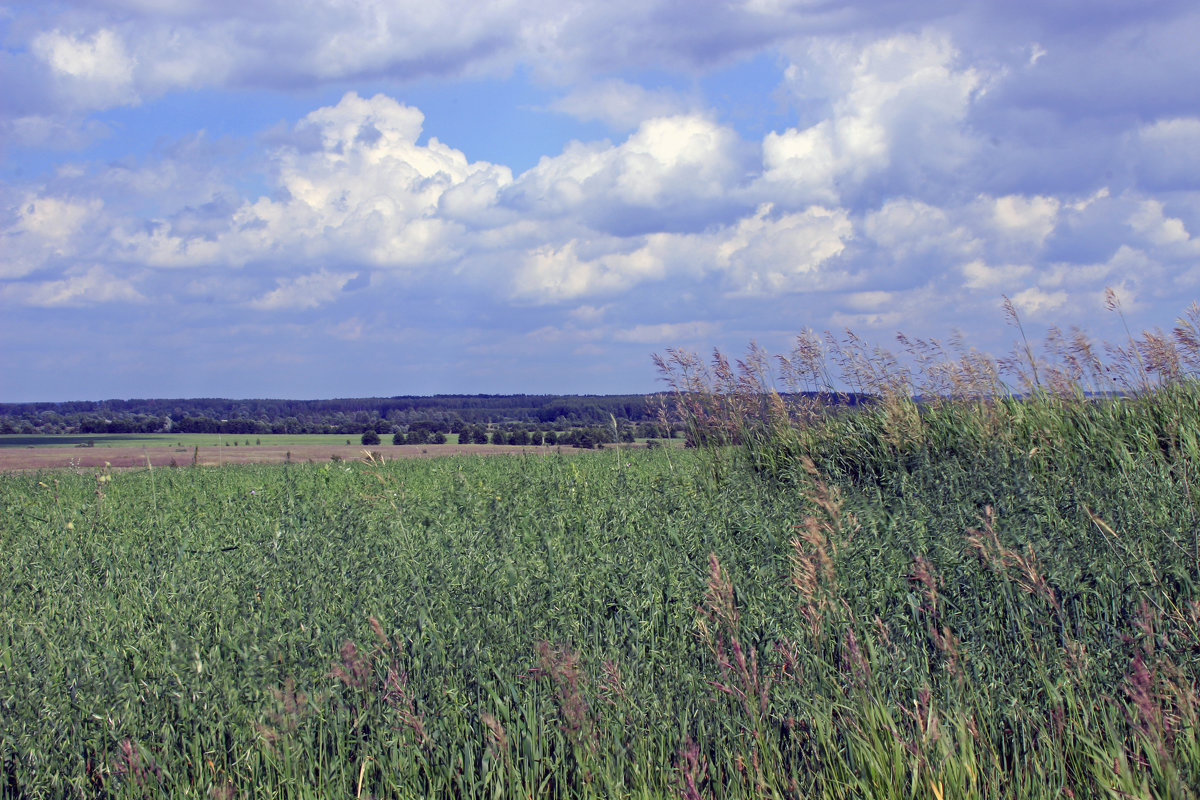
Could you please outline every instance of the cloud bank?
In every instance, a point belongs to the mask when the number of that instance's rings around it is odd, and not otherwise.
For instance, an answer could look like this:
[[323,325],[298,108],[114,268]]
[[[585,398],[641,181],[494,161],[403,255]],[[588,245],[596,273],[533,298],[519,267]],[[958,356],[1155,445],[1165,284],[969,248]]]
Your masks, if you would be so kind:
[[[302,325],[311,363],[377,364],[382,353],[404,351],[393,391],[653,389],[646,353],[672,345],[736,347],[753,337],[781,344],[799,328],[853,325],[885,343],[898,328],[927,337],[961,329],[987,347],[1003,346],[999,298],[1005,294],[1032,324],[1084,325],[1104,335],[1103,291],[1111,285],[1147,324],[1166,324],[1200,293],[1200,63],[1191,53],[1200,15],[1189,3],[1158,2],[1129,7],[922,3],[788,4],[750,0],[701,13],[670,3],[436,5],[303,3],[302,12],[271,3],[109,2],[20,7],[10,15],[0,75],[23,86],[0,109],[7,173],[0,191],[0,300],[14,326],[39,325],[52,310],[95,325],[124,314],[150,336],[181,320],[220,346],[240,324],[267,348]],[[568,138],[522,171],[439,136],[404,87],[429,78],[450,95],[462,81],[538,87],[548,101],[523,107],[532,135],[555,118],[606,126],[609,136]],[[336,91],[282,122],[215,138],[200,128],[108,159],[88,158],[113,114],[201,91],[216,115],[234,113],[242,97]],[[742,119],[747,100],[719,89],[721,74],[752,63],[772,86],[748,106],[781,109],[765,131]],[[459,111],[485,134],[490,121],[482,108]],[[216,376],[229,365],[209,353],[203,369]],[[286,393],[332,393],[295,381]],[[28,157],[46,165],[32,175],[17,168]],[[0,365],[11,376],[23,369],[13,355]],[[428,358],[405,350],[423,339]]]

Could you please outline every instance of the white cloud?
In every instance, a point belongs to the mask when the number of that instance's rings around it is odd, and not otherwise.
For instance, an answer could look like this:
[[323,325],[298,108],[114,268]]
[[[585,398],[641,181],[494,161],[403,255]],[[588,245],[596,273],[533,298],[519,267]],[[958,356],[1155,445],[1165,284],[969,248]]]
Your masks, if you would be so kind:
[[993,220],[1004,236],[1017,238],[1040,246],[1056,227],[1060,202],[1054,198],[1041,196],[1029,197],[1012,195],[995,198],[993,205]]
[[1129,225],[1136,232],[1144,237],[1149,244],[1169,250],[1184,248],[1192,255],[1200,255],[1200,243],[1193,241],[1181,218],[1165,216],[1163,203],[1155,199],[1147,199],[1140,202],[1129,218]]
[[862,226],[864,236],[876,244],[892,263],[908,263],[917,264],[927,269],[941,263],[959,262],[975,257],[983,245],[979,235],[966,221],[951,217],[951,210],[910,198],[898,198],[887,201],[880,209],[866,213]]
[[1137,130],[1133,140],[1142,177],[1154,185],[1169,188],[1195,187],[1200,181],[1200,117],[1178,117],[1158,120]]
[[607,305],[599,306],[594,306],[589,304],[585,304],[577,307],[569,312],[569,317],[574,321],[585,324],[594,324],[600,322],[609,311],[611,307]]
[[784,193],[796,202],[813,202],[838,203],[840,193],[836,185],[838,175],[849,160],[836,153],[832,122],[826,120],[804,130],[790,129],[781,134],[768,133],[763,144],[764,181],[773,185],[763,191],[769,194]]
[[698,114],[648,119],[621,144],[572,142],[560,156],[546,157],[519,178],[513,192],[523,207],[541,215],[582,213],[593,226],[603,226],[614,217],[627,221],[630,214],[639,221],[677,212],[686,216],[714,201],[727,202],[727,196],[742,177],[741,143],[734,131]]
[[82,306],[109,303],[143,303],[147,299],[127,280],[115,277],[101,266],[93,266],[84,271],[72,270],[64,279],[36,282],[16,282],[0,285],[0,301],[9,304],[43,307]]
[[94,107],[127,102],[134,87],[143,94],[219,86],[263,86],[287,89],[358,80],[505,75],[524,65],[545,81],[561,84],[586,76],[650,66],[692,72],[813,34],[859,29],[882,29],[935,16],[918,4],[864,1],[831,9],[809,3],[708,4],[701,9],[664,0],[616,0],[600,4],[583,0],[524,0],[482,4],[468,0],[421,3],[411,0],[358,0],[353,3],[320,0],[233,2],[97,2],[69,0],[51,4],[34,4],[21,15],[31,39],[39,42],[38,58],[56,73],[109,89],[93,96]]
[[847,243],[854,238],[854,227],[845,210],[812,207],[800,212],[780,215],[767,203],[754,213],[724,227],[700,233],[655,233],[627,241],[616,237],[596,236],[590,239],[573,239],[560,246],[543,246],[527,253],[514,275],[511,296],[540,304],[621,293],[641,284],[673,277],[691,282],[705,275],[714,275],[724,290],[733,296],[762,297],[830,288],[854,281],[843,272],[825,269],[826,265],[844,251]]
[[[468,221],[488,210],[500,190],[512,182],[510,169],[482,162],[468,162],[463,153],[434,139],[418,146],[423,113],[382,95],[367,99],[350,92],[335,106],[323,107],[307,115],[297,127],[297,135],[312,134],[320,144],[315,150],[286,145],[276,153],[278,179],[284,197],[262,197],[244,204],[232,215],[231,226],[215,241],[229,263],[242,263],[254,259],[283,257],[308,261],[334,259],[386,269],[419,267],[448,261],[460,253],[461,218]],[[134,242],[140,248],[154,243]]]
[[613,332],[612,337],[616,341],[665,347],[685,342],[702,342],[707,344],[716,338],[721,328],[720,324],[709,321],[688,321],[690,322],[649,324],[637,325],[631,328],[617,330]]
[[1193,116],[1176,116],[1172,118],[1155,120],[1149,125],[1140,126],[1138,136],[1145,148],[1152,150],[1154,156],[1168,159],[1175,168],[1186,167],[1191,175],[1193,168],[1200,166],[1200,119]]
[[851,308],[862,310],[872,310],[894,305],[896,298],[895,293],[887,291],[871,290],[848,293],[844,299],[846,304]]
[[101,28],[86,36],[71,35],[56,29],[36,35],[31,44],[33,52],[46,63],[71,101],[85,108],[102,108],[133,103],[139,99],[134,84],[135,59],[129,54],[119,34],[110,28]]
[[[858,2],[837,4],[764,0],[702,5],[654,0],[516,0],[502,3],[296,0],[63,0],[11,8],[0,63],[0,136],[12,151],[0,190],[0,297],[12,307],[4,342],[42,307],[144,302],[129,325],[128,349],[155,347],[140,317],[169,316],[171,325],[276,309],[303,309],[311,341],[335,341],[338,367],[363,376],[370,371],[341,357],[382,343],[397,315],[430,343],[424,373],[515,380],[537,371],[576,376],[657,342],[767,335],[801,323],[903,328],[938,337],[959,326],[992,336],[1002,292],[1039,320],[1090,325],[1105,285],[1117,285],[1158,321],[1178,313],[1200,284],[1200,62],[1194,55],[1200,10],[1175,0],[1117,8],[1109,4]],[[423,112],[388,96],[349,94],[255,139],[242,112],[247,101],[294,120],[297,98],[365,86],[402,99],[446,91],[428,111],[446,128],[428,132]],[[513,125],[527,116],[547,125],[522,140],[521,163],[544,156],[526,173],[467,157],[481,140],[442,134],[469,123],[486,132],[502,116],[488,153],[503,153]],[[561,143],[580,119],[610,125],[614,141]],[[274,324],[236,328],[237,344],[282,335]],[[455,351],[465,343],[487,348],[482,371]],[[462,76],[483,77],[499,93],[478,103],[480,83],[460,88]],[[346,290],[370,282],[346,320]],[[64,164],[61,149],[97,144],[106,142]],[[160,113],[183,108],[155,143]],[[94,112],[141,103],[134,112]],[[207,126],[216,138],[181,130]]]
[[[78,201],[53,197],[42,196],[28,198],[21,206],[18,212],[18,221],[9,231],[13,234],[30,234],[46,241],[61,243],[71,238],[92,218],[102,209],[104,203],[98,199]],[[56,247],[58,253],[63,252],[62,244]]]
[[826,101],[829,115],[809,127],[768,134],[763,145],[763,188],[795,203],[831,203],[851,201],[860,186],[890,173],[910,185],[931,175],[943,181],[952,176],[953,170],[967,161],[978,146],[975,136],[963,125],[971,104],[985,79],[977,68],[957,66],[960,54],[945,34],[928,32],[921,35],[905,34],[878,40],[863,48],[836,38],[811,44],[803,67],[793,63],[785,77],[802,102]]
[[1046,319],[1050,317],[1050,313],[1061,308],[1067,303],[1069,296],[1065,291],[1047,292],[1037,287],[1030,287],[1013,295],[1011,299],[1014,306],[1023,317]]
[[597,120],[605,123],[615,129],[622,130],[634,128],[648,119],[685,115],[695,110],[696,103],[669,89],[650,89],[618,79],[610,79],[573,88],[569,93],[551,104],[552,109],[586,121]]
[[279,279],[275,289],[248,303],[250,307],[260,310],[301,309],[312,309],[329,302],[335,298],[349,281],[356,277],[358,273],[332,273],[323,270],[319,272],[288,279]]
[[854,228],[845,210],[813,206],[801,212],[775,216],[771,204],[763,204],[753,216],[739,220],[716,249],[716,263],[735,295],[771,295],[830,287],[846,280],[841,274],[826,274],[821,267],[843,252],[847,242],[854,237]]
[[550,303],[596,295],[603,295],[626,290],[643,281],[662,277],[665,269],[664,262],[656,252],[653,244],[630,251],[605,252],[589,259],[580,256],[580,242],[572,240],[559,247],[548,246],[537,249],[525,256],[513,279],[512,293],[514,297],[542,303]]
[[[64,166],[39,182],[6,188],[0,278],[57,278],[6,290],[5,298],[75,303],[89,273],[70,272],[76,263],[103,264],[110,278],[133,266],[186,268],[95,291],[118,300],[154,293],[197,306],[316,309],[332,304],[356,275],[416,299],[421,312],[479,301],[520,306],[548,332],[589,324],[625,345],[689,334],[684,322],[762,308],[764,315],[738,324],[786,326],[786,309],[861,325],[888,326],[908,314],[931,324],[971,321],[982,296],[1019,296],[1032,314],[1076,314],[1080,299],[1122,280],[1150,303],[1197,284],[1200,122],[1192,111],[1093,117],[1088,137],[1048,135],[1082,124],[1040,104],[1025,82],[1044,71],[1061,77],[1068,41],[1041,15],[1020,36],[1006,29],[987,42],[957,13],[915,9],[925,23],[894,28],[839,22],[809,4],[764,2],[723,7],[679,32],[664,23],[697,16],[694,10],[656,2],[494,4],[476,14],[462,5],[431,7],[403,31],[403,4],[370,1],[339,9],[314,0],[301,3],[311,22],[271,5],[226,6],[227,19],[205,29],[210,4],[124,5],[128,18],[46,12],[47,23],[29,48],[63,98],[57,111],[29,105],[5,127],[26,142],[66,136],[65,111],[136,102],[175,87],[313,85],[333,80],[375,85],[398,76],[484,74],[503,77],[514,64],[536,62],[560,112],[614,126],[614,141],[571,142],[519,176],[503,165],[471,160],[453,141],[424,138],[425,114],[388,96],[350,94],[270,133],[273,150],[220,155],[204,135],[161,145],[154,156]],[[780,53],[790,61],[777,98],[788,110],[746,121],[736,101],[705,95],[704,68],[755,52],[755,71]],[[910,13],[866,2],[848,10],[849,17]],[[343,333],[359,342],[380,323],[365,315]],[[638,84],[638,58],[660,67],[653,83]],[[666,52],[633,52],[657,38]],[[252,20],[255,8],[276,24]],[[690,328],[697,339],[719,331]]]
[[171,234],[168,224],[158,221],[133,229],[118,228],[111,233],[111,244],[116,258],[154,267],[167,268],[183,268],[210,265],[228,264],[231,256],[218,241],[202,237],[188,237]]
[[95,224],[104,206],[104,202],[96,198],[79,199],[41,195],[26,195],[17,205],[13,222],[3,230],[2,239],[4,246],[0,259],[0,278],[19,278],[32,272],[52,260],[67,259],[77,254],[81,240],[89,227]]
[[1033,271],[1032,266],[1007,264],[993,267],[978,259],[962,265],[961,271],[965,281],[963,285],[968,289],[987,290],[997,295],[1011,292],[1013,287],[1021,284]]

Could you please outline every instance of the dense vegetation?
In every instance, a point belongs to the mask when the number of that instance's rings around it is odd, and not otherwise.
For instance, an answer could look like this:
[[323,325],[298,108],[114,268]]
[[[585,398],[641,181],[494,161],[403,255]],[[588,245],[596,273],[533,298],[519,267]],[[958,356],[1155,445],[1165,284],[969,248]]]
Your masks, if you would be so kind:
[[[907,392],[879,392],[885,402],[800,424],[805,409],[772,398],[750,356],[739,370],[677,354],[662,360],[697,439],[714,445],[685,451],[603,451],[587,457],[483,458],[17,476],[0,478],[4,581],[0,586],[0,791],[10,797],[237,797],[908,797],[1193,797],[1200,782],[1200,474],[1199,312],[1183,322],[1173,338],[1132,341],[1105,374],[1141,382],[1117,398],[1085,395],[1065,364],[1028,356],[1039,382],[1023,398],[975,392],[987,361],[938,359],[927,373],[960,376],[945,401],[919,403]],[[684,388],[679,364],[709,372]]]

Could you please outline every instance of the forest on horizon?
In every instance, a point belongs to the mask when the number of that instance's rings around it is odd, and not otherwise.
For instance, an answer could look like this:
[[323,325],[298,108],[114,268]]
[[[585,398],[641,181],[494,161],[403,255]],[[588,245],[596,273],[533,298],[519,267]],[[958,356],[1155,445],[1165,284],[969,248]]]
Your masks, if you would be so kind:
[[[194,398],[190,399],[140,399],[89,401],[0,403],[0,434],[96,434],[176,432],[180,433],[285,434],[321,433],[360,434],[369,429],[385,434],[417,427],[434,432],[457,433],[465,426],[521,424],[547,430],[564,430],[577,427],[619,424],[655,424],[663,422],[662,393],[610,395],[447,395],[307,400]],[[825,403],[857,403],[855,396],[825,397]]]

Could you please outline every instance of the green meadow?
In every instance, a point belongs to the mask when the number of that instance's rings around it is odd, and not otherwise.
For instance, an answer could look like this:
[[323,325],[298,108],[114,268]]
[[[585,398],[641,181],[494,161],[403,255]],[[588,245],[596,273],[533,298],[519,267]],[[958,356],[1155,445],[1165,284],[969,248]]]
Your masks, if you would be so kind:
[[[0,479],[0,792],[5,797],[554,798],[1192,798],[1200,781],[1200,388],[1185,326],[1169,373],[1142,339],[1124,364],[1132,383],[1121,396],[1084,393],[1089,375],[1046,360],[1020,395],[998,393],[983,362],[937,358],[938,375],[957,381],[934,402],[915,377],[872,385],[879,402],[824,417],[772,393],[751,356],[739,368],[677,354],[660,360],[696,447],[493,458],[460,455],[437,459],[3,475]],[[818,378],[801,348],[784,363],[799,381]],[[858,345],[832,342],[834,361]]]

